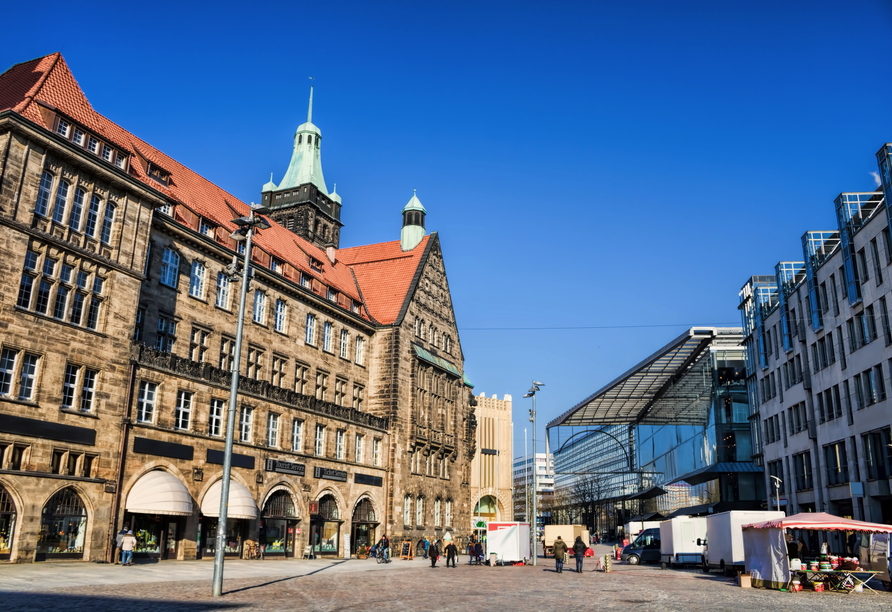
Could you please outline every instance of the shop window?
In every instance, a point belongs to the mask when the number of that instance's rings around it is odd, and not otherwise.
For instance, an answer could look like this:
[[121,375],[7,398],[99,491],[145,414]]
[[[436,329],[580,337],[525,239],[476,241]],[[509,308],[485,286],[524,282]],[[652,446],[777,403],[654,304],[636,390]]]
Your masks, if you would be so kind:
[[12,538],[14,533],[17,515],[15,506],[12,498],[8,492],[4,487],[0,486],[0,559],[9,559],[12,546]]
[[297,513],[291,496],[287,491],[281,490],[273,493],[264,505],[262,514],[261,543],[265,554],[293,556],[295,520]]
[[87,534],[87,516],[85,507],[79,495],[72,488],[65,488],[53,495],[44,507],[41,516],[40,536],[36,546],[37,560],[43,560],[49,558],[82,558],[84,550],[84,545]]

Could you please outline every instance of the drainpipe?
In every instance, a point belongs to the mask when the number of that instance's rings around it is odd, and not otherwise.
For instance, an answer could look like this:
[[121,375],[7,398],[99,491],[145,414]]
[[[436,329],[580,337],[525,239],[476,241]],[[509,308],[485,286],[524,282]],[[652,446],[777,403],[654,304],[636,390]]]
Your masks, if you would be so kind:
[[124,476],[125,457],[131,426],[132,404],[134,386],[137,365],[135,360],[131,359],[130,371],[127,390],[127,398],[124,417],[122,419],[122,431],[117,470],[116,486],[113,501],[113,516],[109,527],[107,539],[107,563],[114,563],[114,543],[117,531],[117,526],[120,516],[120,502]]

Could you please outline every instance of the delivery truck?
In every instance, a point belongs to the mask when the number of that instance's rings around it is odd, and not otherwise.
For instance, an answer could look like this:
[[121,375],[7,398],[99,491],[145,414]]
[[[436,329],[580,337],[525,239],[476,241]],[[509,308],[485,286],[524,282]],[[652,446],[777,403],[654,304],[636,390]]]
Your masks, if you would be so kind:
[[500,522],[486,522],[486,555],[491,564],[506,564],[525,561],[531,558],[530,551],[530,523],[500,521]]
[[661,553],[660,560],[663,568],[688,565],[702,566],[704,549],[702,542],[706,537],[706,517],[678,516],[660,523],[660,545]]
[[725,576],[734,576],[738,570],[743,572],[745,563],[742,529],[742,525],[783,518],[786,514],[781,511],[729,511],[706,516],[706,537],[699,540],[705,547],[702,565],[702,570],[707,573],[716,569],[722,571]]
[[643,531],[649,529],[659,529],[660,521],[632,521],[625,524],[624,529],[625,537],[632,540]]
[[558,535],[566,544],[571,549],[576,537],[580,536],[588,548],[590,541],[590,535],[588,530],[582,525],[546,525],[543,538],[544,554],[547,557],[552,556],[552,546]]

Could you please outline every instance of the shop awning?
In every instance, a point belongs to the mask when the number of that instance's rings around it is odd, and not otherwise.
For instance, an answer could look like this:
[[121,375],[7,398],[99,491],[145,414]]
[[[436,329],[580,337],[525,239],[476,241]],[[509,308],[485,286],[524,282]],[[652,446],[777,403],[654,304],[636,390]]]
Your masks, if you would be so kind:
[[793,529],[818,530],[855,531],[873,533],[892,533],[892,525],[873,523],[843,518],[825,513],[802,513],[778,519],[743,525],[742,529]]
[[128,494],[125,507],[128,512],[142,514],[155,514],[181,516],[188,516],[193,514],[193,499],[183,483],[173,475],[163,470],[155,470],[145,474],[137,481]]
[[[228,503],[228,518],[243,519],[256,519],[258,514],[257,506],[251,494],[246,487],[234,480],[230,480]],[[221,495],[222,489],[222,479],[213,484],[204,497],[201,504],[201,511],[204,516],[211,517],[219,517]]]
[[671,482],[683,481],[691,485],[697,485],[719,478],[722,474],[743,473],[764,473],[763,469],[750,462],[719,462],[693,471],[675,479]]

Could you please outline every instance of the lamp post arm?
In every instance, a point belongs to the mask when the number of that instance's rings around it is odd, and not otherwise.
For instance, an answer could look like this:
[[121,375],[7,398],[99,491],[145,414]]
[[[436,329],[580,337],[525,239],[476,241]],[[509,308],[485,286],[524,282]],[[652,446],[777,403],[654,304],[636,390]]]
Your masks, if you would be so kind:
[[223,579],[224,551],[228,513],[228,501],[230,486],[233,442],[239,380],[241,348],[243,334],[246,299],[250,274],[250,266],[252,245],[254,214],[252,209],[250,216],[251,223],[248,227],[240,293],[236,337],[232,364],[230,394],[226,424],[224,457],[219,516],[217,526],[212,592],[214,597],[222,595]]

